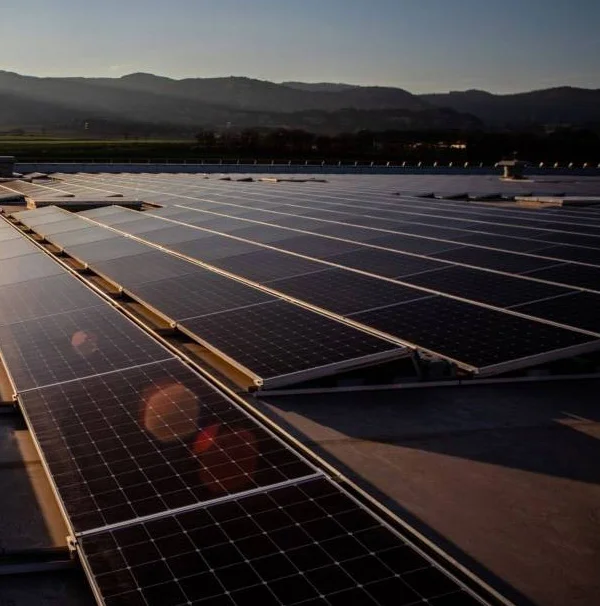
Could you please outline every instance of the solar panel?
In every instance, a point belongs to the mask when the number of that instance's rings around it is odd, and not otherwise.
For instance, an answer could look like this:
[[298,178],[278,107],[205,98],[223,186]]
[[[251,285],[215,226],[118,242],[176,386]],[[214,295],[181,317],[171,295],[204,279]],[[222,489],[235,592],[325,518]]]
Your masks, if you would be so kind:
[[288,251],[305,255],[310,257],[323,259],[335,255],[350,251],[359,248],[358,244],[326,238],[314,235],[301,235],[277,242],[274,246]]
[[328,268],[324,264],[274,250],[261,249],[257,251],[210,261],[212,265],[262,284],[286,277],[320,271]]
[[81,244],[85,244],[113,239],[123,237],[118,234],[103,227],[90,226],[92,227],[62,233],[54,234],[49,238],[52,243],[60,247],[75,246]]
[[0,260],[0,286],[32,280],[62,274],[64,270],[61,265],[42,253],[38,254],[29,254],[8,259]]
[[209,271],[195,273],[191,276],[185,276],[162,280],[137,286],[132,289],[134,294],[173,320],[181,320],[185,318],[197,317],[214,313],[276,300],[272,296],[236,281]]
[[[14,240],[23,237],[16,229],[11,227],[6,224],[2,224],[2,229],[0,229],[0,242],[4,242]],[[6,225],[6,227],[3,226]]]
[[438,258],[459,263],[463,263],[479,267],[519,274],[546,267],[555,264],[552,260],[544,259],[526,255],[473,247],[466,247],[432,254],[433,258]]
[[229,257],[241,254],[252,252],[257,249],[256,245],[223,236],[212,235],[214,236],[179,243],[171,244],[169,248],[183,254],[196,259],[210,261],[221,258]]
[[81,538],[81,549],[106,605],[211,604],[277,606],[316,603],[338,606],[356,604],[391,606],[441,604],[436,598],[451,598],[453,606],[476,606],[479,602],[430,562],[328,481],[319,479],[312,481],[140,524],[131,527]]
[[354,315],[353,319],[431,351],[480,370],[483,374],[509,368],[512,362],[544,355],[548,360],[553,355],[561,355],[561,350],[573,351],[577,347],[586,345],[597,347],[600,343],[594,337],[507,314],[456,300],[440,297],[430,298]]
[[313,227],[313,231],[326,235],[347,239],[360,242],[368,242],[382,236],[382,232],[350,225],[331,223],[322,223]]
[[146,283],[191,274],[200,269],[197,265],[185,260],[155,249],[150,248],[151,252],[104,261],[95,262],[90,265],[94,270],[112,281],[125,288],[129,288]]
[[12,284],[0,287],[0,324],[9,324],[56,314],[99,305],[100,299],[81,283],[66,275],[57,275],[49,277]]
[[535,254],[567,261],[574,261],[598,265],[600,266],[600,249],[583,248],[567,245],[544,248],[537,250]]
[[530,315],[546,319],[551,321],[600,333],[600,295],[591,293],[581,292],[548,300],[516,306],[514,310]]
[[527,276],[577,287],[600,291],[600,268],[569,263],[559,263],[548,268],[527,272]]
[[6,364],[18,391],[26,390],[166,359],[171,356],[161,345],[143,335],[135,325],[105,303],[97,306],[15,323],[0,327],[0,346]]
[[537,250],[546,246],[543,242],[534,241],[522,238],[498,236],[485,234],[474,234],[461,239],[461,243],[469,244],[473,244],[510,251],[521,252],[529,252]]
[[68,232],[76,230],[87,230],[93,228],[93,224],[85,222],[80,218],[73,218],[68,220],[54,222],[47,225],[39,225],[35,226],[35,231],[45,237],[64,232]]
[[137,235],[141,238],[159,245],[166,245],[201,239],[213,236],[213,234],[189,227],[178,225],[169,224],[165,222],[154,219],[155,222],[160,224],[161,229],[148,231],[140,233],[131,230],[131,228],[136,227],[138,223],[131,223],[119,228],[127,233],[131,233]]
[[397,284],[339,269],[331,269],[326,271],[280,280],[269,285],[279,292],[342,315],[350,314],[360,311],[422,298],[428,296],[426,292],[405,287]]
[[358,250],[330,257],[326,260],[329,262],[387,277],[400,277],[427,271],[446,268],[448,265],[431,259],[406,255],[399,253],[369,248],[363,248]]
[[508,307],[523,303],[570,293],[568,289],[521,278],[494,274],[486,271],[462,267],[448,267],[444,269],[406,277],[403,281],[444,293],[500,307]]
[[24,238],[17,240],[10,240],[0,241],[0,260],[8,259],[39,252],[39,248],[34,244]]
[[371,356],[390,356],[399,355],[404,352],[393,344],[336,321],[283,301],[238,309],[181,322],[180,327],[237,362],[263,380],[265,386],[298,380],[301,373],[307,376],[322,373],[324,368],[333,366],[350,367]]
[[69,254],[84,262],[89,263],[108,260],[146,253],[153,250],[151,247],[128,238],[122,236],[122,238],[75,245],[65,248]]
[[596,248],[600,248],[600,237],[596,236],[588,236],[579,234],[555,233],[548,232],[538,238],[544,242],[540,242],[540,246],[545,245],[546,242],[551,242]]
[[228,233],[237,237],[247,239],[253,241],[267,244],[287,239],[294,236],[294,232],[289,230],[278,228],[274,226],[246,224],[247,226],[232,230]]
[[80,532],[217,498],[314,474],[312,468],[179,361],[171,360],[25,392],[19,398],[43,453],[52,478],[75,532]]
[[459,243],[449,242],[425,238],[400,235],[386,235],[369,241],[369,245],[374,246],[378,246],[395,250],[408,252],[416,254],[427,255],[462,247]]

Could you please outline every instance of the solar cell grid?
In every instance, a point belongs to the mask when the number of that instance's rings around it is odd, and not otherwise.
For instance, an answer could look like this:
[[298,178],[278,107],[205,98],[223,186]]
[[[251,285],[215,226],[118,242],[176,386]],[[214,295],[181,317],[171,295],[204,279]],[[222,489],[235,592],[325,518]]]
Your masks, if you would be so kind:
[[90,265],[95,271],[126,289],[130,289],[142,284],[187,275],[193,280],[200,276],[193,275],[199,269],[197,265],[159,250],[153,250],[151,252],[105,261],[95,262]]
[[600,249],[582,248],[574,246],[565,245],[563,246],[558,246],[543,248],[536,251],[536,254],[561,260],[568,261],[572,261],[597,265],[600,265]]
[[499,307],[508,307],[522,303],[553,297],[569,293],[569,289],[520,278],[494,274],[486,271],[462,267],[448,267],[444,269],[406,277],[403,281],[435,290],[442,293],[476,301]]
[[279,280],[269,285],[277,291],[342,315],[354,313],[359,311],[422,298],[428,296],[426,292],[405,287],[397,284],[339,269],[331,269],[326,271],[314,273],[292,278]]
[[336,364],[348,366],[367,356],[387,354],[392,355],[401,353],[397,346],[336,321],[283,301],[239,309],[200,318],[184,320],[180,327],[198,336],[209,344],[235,360],[267,382],[276,378],[303,372],[316,372],[324,367]]
[[213,499],[247,490],[313,474],[313,469],[176,359],[26,392],[19,397],[37,439],[74,530],[80,532]]
[[447,265],[431,259],[406,255],[399,253],[369,248],[363,248],[358,250],[327,258],[329,262],[387,277],[400,277],[431,270],[447,268]]
[[66,275],[58,275],[0,287],[0,324],[9,324],[64,312],[96,306],[100,303],[100,299],[81,283]]
[[39,249],[31,242],[23,238],[16,240],[6,240],[4,241],[0,240],[0,260],[12,258],[39,252]]
[[521,252],[531,252],[547,246],[543,243],[522,238],[499,236],[484,234],[474,234],[461,239],[461,243],[468,244],[473,244],[510,251]]
[[437,297],[432,297],[423,300],[354,315],[353,319],[447,357],[478,368],[486,372],[486,368],[544,354],[548,355],[566,348],[599,342],[593,337],[570,331],[452,299]]
[[327,269],[327,266],[319,262],[291,255],[276,250],[260,249],[255,252],[251,252],[222,259],[212,260],[211,264],[222,269],[256,282],[265,284],[271,281],[286,277],[320,271]]
[[[462,263],[478,267],[518,274],[528,272],[550,266],[555,264],[554,261],[524,254],[519,254],[474,247],[463,247],[456,249],[433,253],[432,257],[446,260],[458,263]],[[534,254],[542,254],[539,250]]]
[[178,243],[174,243],[169,246],[170,249],[195,259],[208,262],[218,259],[222,259],[261,250],[257,245],[239,240],[218,235],[211,235],[213,236]]
[[39,319],[32,319],[0,327],[0,344],[5,362],[18,391],[26,390],[165,359],[172,356],[156,342],[142,334],[132,322],[123,317],[120,313],[105,305],[61,313]]
[[275,300],[273,297],[263,292],[212,272],[206,271],[194,273],[192,277],[186,276],[162,280],[134,287],[133,293],[174,320],[196,317],[246,306]]
[[68,253],[86,263],[91,263],[99,261],[103,261],[151,252],[153,249],[147,245],[125,237],[117,238],[106,241],[99,241],[74,245],[64,248]]
[[123,530],[82,538],[82,549],[107,605],[211,604],[280,606],[307,603],[335,606],[345,604],[402,605],[435,603],[438,597],[452,598],[454,606],[465,606],[479,603],[457,584],[325,479],[308,482],[188,513],[171,516]]
[[40,254],[25,255],[12,258],[0,260],[0,286],[28,281],[60,274],[65,270],[56,262],[50,258],[40,253]]
[[273,245],[284,250],[301,254],[315,258],[325,258],[360,248],[358,244],[330,239],[315,235],[297,235],[284,240],[282,240]]
[[93,228],[92,224],[82,220],[81,218],[74,218],[67,221],[62,221],[51,223],[47,225],[39,225],[35,226],[35,231],[45,237],[65,232],[84,230]]
[[92,226],[91,228],[54,234],[49,238],[53,244],[61,247],[74,246],[81,244],[85,244],[113,239],[123,237],[103,227]]
[[566,296],[539,302],[515,306],[514,310],[530,315],[546,319],[551,321],[600,333],[600,294],[580,292]]
[[600,268],[595,267],[578,265],[571,263],[559,263],[546,268],[527,272],[526,275],[531,277],[572,286],[600,291]]

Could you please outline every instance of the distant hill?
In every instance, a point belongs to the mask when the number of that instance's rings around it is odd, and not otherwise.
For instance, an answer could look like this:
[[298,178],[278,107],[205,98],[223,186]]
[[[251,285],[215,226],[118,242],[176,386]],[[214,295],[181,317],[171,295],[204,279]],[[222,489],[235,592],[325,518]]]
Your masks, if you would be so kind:
[[241,77],[175,79],[143,73],[136,73],[118,78],[41,78],[0,71],[0,129],[44,129],[50,132],[81,132],[86,123],[90,136],[122,131],[132,134],[191,135],[200,128],[233,129],[268,127],[304,129],[319,133],[354,132],[361,130],[469,130],[528,123],[578,123],[600,120],[600,91],[564,88],[513,95],[494,95],[481,91],[416,96],[400,88],[356,86],[338,83],[312,83],[288,82],[281,84]]
[[600,121],[600,89],[587,89],[566,87],[548,89],[515,94],[499,95],[477,90],[470,90],[462,92],[452,92],[445,94],[435,94],[419,95],[422,100],[432,105],[451,108],[457,111],[472,114],[490,126],[514,126],[530,124],[580,124]]
[[325,82],[317,83],[308,83],[292,81],[287,81],[280,83],[284,86],[295,89],[300,90],[318,92],[339,92],[346,91],[350,89],[357,88],[357,85],[353,85],[341,83],[329,83]]

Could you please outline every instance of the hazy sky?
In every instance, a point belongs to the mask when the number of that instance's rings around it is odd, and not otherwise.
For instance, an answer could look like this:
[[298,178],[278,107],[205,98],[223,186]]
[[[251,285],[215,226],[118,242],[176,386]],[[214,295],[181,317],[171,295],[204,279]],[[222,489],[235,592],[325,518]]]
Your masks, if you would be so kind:
[[600,0],[375,0],[69,0],[0,0],[0,68],[25,74],[45,76],[118,76],[140,70],[177,78],[240,75],[276,81],[288,80],[348,82],[360,84],[400,86],[416,93],[480,88],[503,93],[562,85],[600,88]]

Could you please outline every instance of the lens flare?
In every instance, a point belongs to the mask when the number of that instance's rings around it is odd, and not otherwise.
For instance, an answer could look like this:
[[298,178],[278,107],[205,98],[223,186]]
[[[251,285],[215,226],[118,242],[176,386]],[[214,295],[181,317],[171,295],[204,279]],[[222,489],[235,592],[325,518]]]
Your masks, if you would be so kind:
[[156,386],[144,393],[142,411],[142,425],[154,438],[164,443],[169,443],[179,440],[185,440],[191,438],[197,431],[196,422],[200,408],[197,396],[190,390],[178,382],[174,382]]
[[97,334],[83,330],[79,330],[72,335],[71,344],[76,353],[83,357],[89,357],[99,350]]

